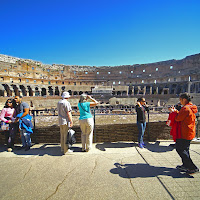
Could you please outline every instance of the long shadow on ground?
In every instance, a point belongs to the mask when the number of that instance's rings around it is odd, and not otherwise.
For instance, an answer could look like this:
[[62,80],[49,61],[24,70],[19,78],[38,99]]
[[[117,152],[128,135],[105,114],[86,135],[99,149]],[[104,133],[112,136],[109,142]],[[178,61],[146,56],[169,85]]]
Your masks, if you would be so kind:
[[96,144],[96,148],[102,151],[106,151],[106,148],[125,148],[137,146],[137,144],[133,143],[129,143],[117,142],[113,143],[109,142],[105,142],[102,144]]
[[119,163],[116,163],[114,164],[116,168],[111,169],[110,172],[114,174],[119,174],[120,177],[125,178],[134,178],[141,177],[145,178],[152,177],[156,177],[160,175],[169,176],[173,177],[174,178],[184,178],[186,177],[193,178],[193,176],[183,173],[176,169],[172,168],[162,167],[152,166],[148,164],[139,163],[137,164],[125,164],[123,165]]
[[[15,144],[15,149],[13,151],[14,154],[19,155],[33,155],[42,156],[46,155],[55,156],[63,156],[63,153],[61,152],[61,148],[59,144],[43,144],[42,146],[38,147],[37,147],[34,145],[32,146],[30,150],[26,151],[23,149],[19,149],[20,146],[16,146]],[[81,152],[81,148],[77,147],[72,147],[71,149],[75,152]],[[5,145],[1,145],[0,148],[0,152],[4,152],[7,149]]]
[[164,146],[160,145],[160,141],[156,141],[155,143],[146,143],[146,149],[147,149],[152,152],[164,152],[173,151],[175,148],[175,146],[170,146],[171,142],[168,146]]

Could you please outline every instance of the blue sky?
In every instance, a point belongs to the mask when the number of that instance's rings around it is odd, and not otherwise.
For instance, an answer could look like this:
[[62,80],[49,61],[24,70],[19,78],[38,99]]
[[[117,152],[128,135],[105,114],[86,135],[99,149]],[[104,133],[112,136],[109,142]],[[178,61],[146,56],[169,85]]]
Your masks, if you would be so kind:
[[200,0],[16,0],[0,0],[0,54],[4,54],[17,57],[36,60],[48,64],[61,64],[78,65],[101,66],[115,66],[120,65],[149,63],[173,59],[181,59],[189,55],[200,53]]

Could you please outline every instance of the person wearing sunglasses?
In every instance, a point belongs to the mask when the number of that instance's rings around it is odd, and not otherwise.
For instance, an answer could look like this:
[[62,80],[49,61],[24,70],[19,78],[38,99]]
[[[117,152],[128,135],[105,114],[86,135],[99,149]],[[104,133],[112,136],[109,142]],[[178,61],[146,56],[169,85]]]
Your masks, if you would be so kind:
[[14,126],[12,126],[12,120],[11,120],[15,111],[15,103],[14,99],[7,99],[7,100],[4,107],[1,112],[0,116],[0,120],[4,123],[8,124],[9,126],[8,125],[8,130],[6,130],[4,131],[5,135],[5,142],[7,146],[7,151],[11,152],[12,151],[14,147],[15,131],[13,130],[14,128]]
[[147,104],[146,106],[145,98],[142,97],[137,100],[137,104],[135,108],[137,113],[137,124],[139,133],[138,134],[138,145],[140,148],[144,148],[145,145],[143,139],[146,126],[146,118],[145,113],[149,111]]

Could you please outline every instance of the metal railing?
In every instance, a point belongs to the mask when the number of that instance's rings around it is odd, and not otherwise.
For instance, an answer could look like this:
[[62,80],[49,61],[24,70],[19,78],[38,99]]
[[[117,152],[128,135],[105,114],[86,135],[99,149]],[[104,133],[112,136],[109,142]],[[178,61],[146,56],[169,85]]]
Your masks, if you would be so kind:
[[[136,115],[136,112],[133,111],[129,113],[111,113],[107,111],[111,111],[108,109],[104,109],[100,108],[98,109],[94,108],[90,110],[94,118],[94,141],[96,141],[96,131],[95,127],[96,117],[98,115]],[[57,109],[45,109],[41,110],[32,110],[30,111],[33,117],[33,123],[35,135],[37,135],[35,131],[36,123],[35,117],[38,116],[42,115],[45,116],[58,116],[57,111]],[[149,112],[147,112],[147,131],[148,141],[150,138],[150,114],[165,114],[169,113],[168,109],[163,109],[163,107],[153,107],[153,110],[151,107]],[[199,112],[197,113],[196,114],[196,136],[198,139],[199,133],[199,122],[200,116]],[[79,116],[78,110],[77,109],[72,111],[75,113],[77,113],[76,116]],[[121,109],[121,111],[127,111],[122,109]],[[127,110],[130,111],[132,110]]]

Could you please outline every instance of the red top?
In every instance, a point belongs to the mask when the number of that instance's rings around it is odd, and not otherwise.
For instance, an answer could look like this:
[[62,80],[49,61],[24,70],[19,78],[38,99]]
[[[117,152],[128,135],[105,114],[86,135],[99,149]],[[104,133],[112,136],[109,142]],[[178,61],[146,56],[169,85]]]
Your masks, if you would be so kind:
[[176,121],[175,122],[175,117],[179,114],[176,112],[172,112],[171,114],[170,112],[168,119],[166,123],[167,125],[172,127],[170,132],[170,136],[171,134],[175,143],[176,141],[176,139],[180,139],[181,137],[181,123]]

